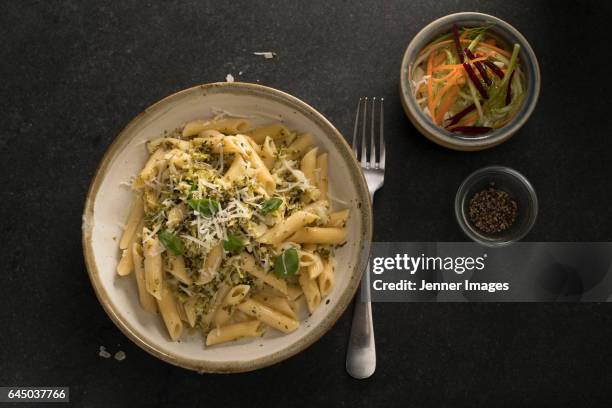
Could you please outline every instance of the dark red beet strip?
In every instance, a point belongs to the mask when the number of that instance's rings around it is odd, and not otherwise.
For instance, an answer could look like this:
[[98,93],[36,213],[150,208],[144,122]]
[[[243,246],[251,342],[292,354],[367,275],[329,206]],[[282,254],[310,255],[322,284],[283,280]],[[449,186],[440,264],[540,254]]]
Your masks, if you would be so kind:
[[505,103],[507,105],[509,105],[512,99],[512,90],[511,86],[514,74],[515,74],[516,70],[517,69],[513,70],[511,74],[507,85],[507,89]]
[[459,133],[467,135],[478,135],[486,133],[492,130],[492,128],[491,127],[479,126],[459,126],[461,127],[456,127],[450,131],[454,132]]
[[463,62],[463,66],[466,71],[467,72],[470,79],[476,87],[479,92],[484,99],[488,99],[488,94],[486,90],[477,76],[468,62]]
[[495,74],[500,78],[503,79],[504,77],[504,72],[492,62],[488,60],[484,60],[483,63]]
[[476,109],[476,108],[475,104],[472,104],[467,107],[453,116],[447,119],[450,123],[445,127],[449,127],[454,125],[457,123],[470,112]]
[[[475,62],[473,62],[475,66],[479,72],[482,78],[487,85],[490,86],[492,85],[492,81],[489,77],[484,67],[479,60]],[[468,49],[470,48],[465,48],[464,51],[467,57],[471,60],[475,59],[476,58],[474,54]]]
[[460,43],[459,31],[458,27],[455,23],[452,28],[453,32],[453,37],[456,49],[457,54],[461,63],[463,64],[464,62],[464,57]]

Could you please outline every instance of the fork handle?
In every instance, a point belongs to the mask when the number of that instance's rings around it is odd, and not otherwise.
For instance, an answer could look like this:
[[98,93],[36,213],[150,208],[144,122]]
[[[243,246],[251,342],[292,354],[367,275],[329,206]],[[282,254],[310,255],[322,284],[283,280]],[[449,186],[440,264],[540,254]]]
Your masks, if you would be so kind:
[[364,379],[370,377],[374,372],[376,368],[376,352],[370,296],[369,275],[370,269],[368,265],[360,285],[360,291],[367,291],[356,296],[352,323],[346,360],[346,369],[349,375],[357,379]]

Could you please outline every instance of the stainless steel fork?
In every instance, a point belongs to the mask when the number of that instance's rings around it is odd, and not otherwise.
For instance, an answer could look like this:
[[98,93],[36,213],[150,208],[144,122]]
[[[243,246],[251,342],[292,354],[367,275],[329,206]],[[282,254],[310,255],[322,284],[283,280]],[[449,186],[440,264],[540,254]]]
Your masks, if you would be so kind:
[[[359,100],[355,121],[352,145],[354,153],[362,168],[368,187],[372,202],[376,191],[382,187],[384,182],[385,156],[385,148],[383,127],[384,119],[384,98],[380,98],[378,104],[376,96],[370,101],[366,97]],[[369,270],[369,265],[362,278],[360,291],[355,300],[355,306],[346,361],[346,371],[353,377],[357,379],[369,378],[374,373],[376,366],[376,353],[371,306]],[[379,125],[378,138],[376,136],[376,119],[377,111],[379,111]],[[368,133],[368,108],[371,112],[371,117]],[[378,139],[379,149],[378,160],[376,145]]]

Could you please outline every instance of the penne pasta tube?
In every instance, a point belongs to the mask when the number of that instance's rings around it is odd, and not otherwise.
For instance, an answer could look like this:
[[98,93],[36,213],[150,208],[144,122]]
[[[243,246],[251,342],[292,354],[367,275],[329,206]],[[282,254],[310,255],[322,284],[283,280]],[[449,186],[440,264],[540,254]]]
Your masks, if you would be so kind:
[[180,150],[186,152],[190,149],[191,145],[189,141],[173,138],[166,138],[162,137],[162,138],[153,139],[147,143],[147,148],[150,154],[154,153],[157,149],[162,148],[166,148],[171,149],[175,148]]
[[[134,261],[132,248],[133,244],[139,240],[139,233],[134,233],[130,242],[127,249],[122,250],[122,256],[117,266],[117,271],[118,275],[123,276],[129,275],[134,268]],[[136,231],[142,231],[144,220],[141,219],[137,226]]]
[[288,300],[284,297],[274,296],[257,295],[252,298],[269,307],[282,313],[290,318],[297,319],[297,315],[296,314],[289,304]]
[[202,322],[204,327],[210,327],[211,324],[217,311],[225,297],[231,288],[231,287],[227,282],[223,282],[220,286],[217,291],[214,295],[209,307],[208,311],[202,317]]
[[228,182],[232,182],[241,179],[245,177],[247,173],[247,164],[241,156],[237,155],[230,166],[226,173],[225,172],[224,179]]
[[169,253],[167,255],[167,264],[168,266],[166,270],[179,280],[179,281],[188,285],[192,284],[192,279],[187,273],[183,256],[178,255],[173,255]]
[[206,345],[210,346],[236,340],[242,338],[258,337],[264,334],[263,333],[262,322],[256,320],[252,320],[216,328],[207,333]]
[[272,169],[276,160],[278,152],[273,140],[267,136],[262,146],[261,153],[261,157],[263,162],[268,169]]
[[340,211],[334,212],[329,215],[329,219],[327,225],[325,226],[330,227],[344,227],[348,219],[350,211],[349,209],[345,209]]
[[300,286],[298,285],[289,284],[288,286],[287,284],[287,295],[289,299],[289,300],[293,301],[300,297],[303,293],[303,292]]
[[146,286],[143,262],[143,255],[142,255],[140,243],[134,242],[132,245],[132,254],[134,265],[134,272],[138,290],[140,305],[146,311],[153,313],[157,313],[157,306],[155,298],[147,291]]
[[323,200],[327,200],[328,186],[328,153],[323,153],[317,157],[316,166],[318,170],[318,177],[316,177],[316,185],[320,192],[320,196],[319,199]]
[[194,136],[205,130],[216,130],[223,133],[230,134],[235,134],[244,132],[248,128],[249,124],[247,120],[236,118],[227,118],[229,119],[213,120],[197,120],[187,123],[184,128],[182,134],[183,137],[189,137]]
[[327,296],[332,290],[335,280],[334,267],[333,263],[329,261],[325,261],[323,270],[321,274],[317,277],[317,281],[320,293],[322,297]]
[[269,326],[279,330],[285,333],[291,332],[295,330],[299,327],[299,322],[263,304],[252,299],[246,299],[245,301],[237,306],[239,310],[246,314],[256,318]]
[[190,327],[194,327],[196,323],[197,319],[197,316],[195,307],[197,300],[198,299],[194,297],[190,297],[183,305],[183,307],[185,314],[186,319]]
[[313,143],[313,139],[311,135],[306,133],[300,135],[289,145],[288,149],[289,153],[287,156],[288,159],[294,160],[302,156],[308,149]]
[[183,328],[182,322],[180,318],[176,300],[172,292],[167,285],[162,285],[161,294],[160,298],[156,300],[159,310],[168,332],[172,341],[176,341],[180,338]]
[[[145,243],[143,239],[144,265],[146,288],[149,293],[157,299],[159,300],[161,297],[163,274],[161,254],[161,246],[157,235],[149,238]],[[143,237],[147,237],[147,234],[143,232]]]
[[245,133],[247,135],[258,144],[263,144],[266,138],[269,137],[275,141],[283,139],[289,136],[291,133],[283,124],[279,123],[273,123],[273,124],[262,126],[249,131]]
[[237,135],[236,138],[241,142],[242,142],[240,146],[244,149],[244,158],[250,162],[255,171],[255,175],[258,180],[264,187],[267,193],[271,195],[274,191],[277,184],[259,155],[248,141],[246,137],[242,135]]
[[199,137],[192,139],[191,144],[195,147],[199,147],[203,145],[208,145],[214,153],[218,154],[222,152],[225,154],[237,153],[235,154],[246,154],[243,148],[239,143],[238,139],[234,136],[227,136],[215,131],[208,130],[203,132]]
[[132,204],[132,206],[126,225],[125,229],[120,240],[119,247],[121,249],[127,249],[132,241],[134,236],[137,232],[137,229],[139,224],[143,218],[144,214],[144,207],[142,197],[137,194]]
[[158,169],[158,167],[163,160],[166,152],[164,149],[160,148],[155,151],[149,158],[147,162],[144,167],[139,174],[134,180],[132,187],[136,189],[140,189],[144,187],[146,183],[152,179]]
[[247,295],[249,293],[250,287],[249,285],[237,285],[232,287],[224,298],[214,317],[213,322],[216,327],[224,326],[230,319],[234,310],[234,306],[241,302]]
[[334,245],[339,245],[345,242],[347,234],[346,228],[328,227],[304,227],[296,232],[296,233],[289,238],[289,241],[297,243],[325,244]]
[[284,241],[303,227],[313,222],[319,218],[317,215],[304,211],[297,211],[256,239],[261,243],[273,245],[277,245]]
[[312,185],[317,185],[315,177],[315,172],[317,157],[318,148],[314,147],[305,154],[302,159],[300,168],[301,170]]
[[212,248],[209,252],[204,262],[204,264],[196,281],[197,284],[205,284],[211,282],[217,274],[219,268],[223,259],[224,253],[223,247],[223,243],[220,242]]
[[311,279],[306,271],[302,270],[300,273],[298,281],[303,291],[308,307],[310,313],[313,313],[314,311],[319,305],[321,301],[321,295],[316,280]]
[[287,294],[287,286],[286,281],[280,279],[275,276],[271,273],[266,273],[262,268],[257,265],[254,257],[253,256],[243,252],[241,255],[241,262],[240,267],[246,271],[246,272],[284,294]]

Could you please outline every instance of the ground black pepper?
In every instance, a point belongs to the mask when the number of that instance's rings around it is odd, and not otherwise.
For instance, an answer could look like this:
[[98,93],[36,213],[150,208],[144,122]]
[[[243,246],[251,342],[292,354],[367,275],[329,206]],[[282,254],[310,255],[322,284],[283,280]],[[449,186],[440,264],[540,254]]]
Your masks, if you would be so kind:
[[503,232],[510,228],[516,220],[518,209],[518,204],[509,193],[502,190],[496,189],[493,183],[488,188],[475,194],[471,199],[468,207],[469,219],[476,228],[485,233],[492,234]]

